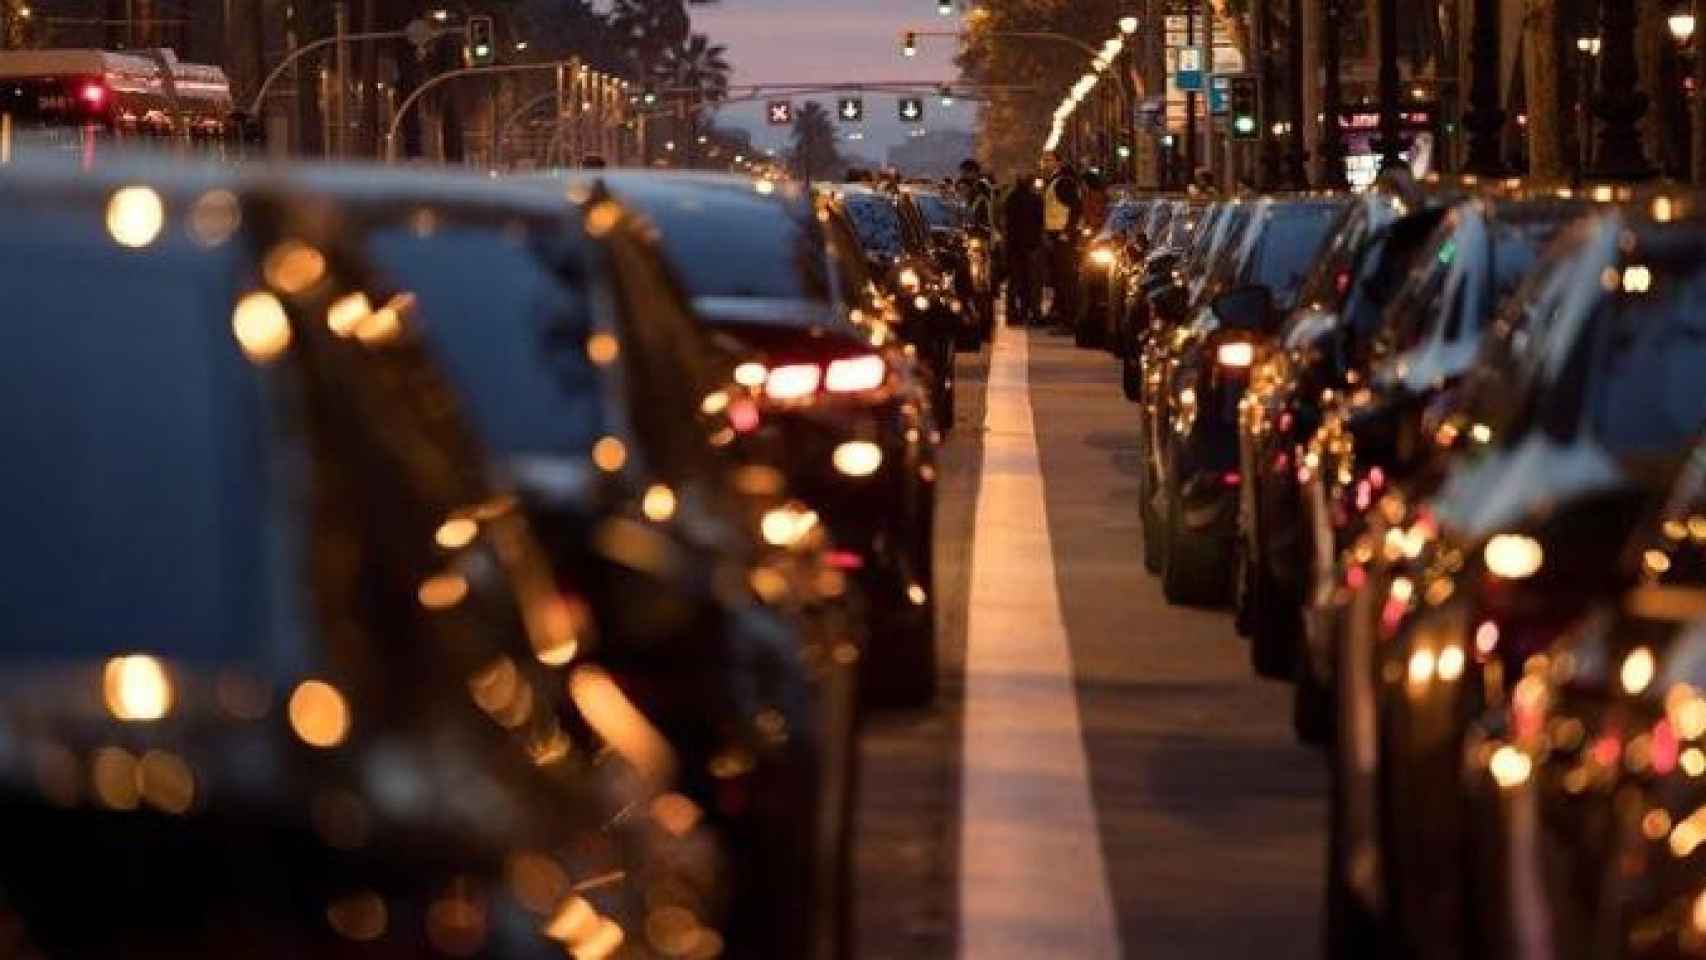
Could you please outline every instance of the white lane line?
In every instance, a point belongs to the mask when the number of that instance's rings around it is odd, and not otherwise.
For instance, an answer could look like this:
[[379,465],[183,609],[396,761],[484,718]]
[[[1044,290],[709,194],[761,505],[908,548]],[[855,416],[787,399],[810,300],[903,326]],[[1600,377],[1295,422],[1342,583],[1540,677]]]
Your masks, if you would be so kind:
[[1026,330],[1000,328],[990,366],[981,486],[976,507],[968,620],[960,850],[960,959],[965,960],[1052,957],[1091,960],[1121,956],[1092,799],[1070,654],[1056,582],[1028,383],[1028,346]]

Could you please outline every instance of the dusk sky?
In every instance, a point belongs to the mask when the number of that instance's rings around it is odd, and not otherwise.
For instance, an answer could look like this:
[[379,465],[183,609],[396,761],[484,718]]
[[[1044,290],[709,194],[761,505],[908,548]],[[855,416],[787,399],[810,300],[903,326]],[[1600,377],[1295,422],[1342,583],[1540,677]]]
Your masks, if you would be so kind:
[[[957,28],[958,20],[939,17],[931,0],[722,0],[719,5],[693,6],[694,29],[729,47],[728,57],[735,70],[733,83],[881,81],[953,81],[959,74],[951,61],[957,46],[952,38],[921,38],[919,56],[908,60],[899,54],[901,33],[907,29],[940,30]],[[888,147],[903,141],[907,131],[896,119],[895,98],[866,94],[865,140],[841,144],[845,151],[881,161]],[[765,126],[763,103],[733,104],[722,111],[718,122],[751,130],[760,146],[781,147],[786,139],[786,128]],[[925,129],[974,128],[977,107],[960,101],[945,110],[933,96],[927,100]],[[817,99],[833,112],[836,95],[832,93],[806,99]]]

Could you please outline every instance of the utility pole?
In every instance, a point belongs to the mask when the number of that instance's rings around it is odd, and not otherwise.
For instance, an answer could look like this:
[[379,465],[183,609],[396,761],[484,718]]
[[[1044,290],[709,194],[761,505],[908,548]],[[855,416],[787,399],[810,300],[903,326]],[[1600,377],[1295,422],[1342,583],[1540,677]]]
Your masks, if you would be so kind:
[[[1195,184],[1199,153],[1197,111],[1198,103],[1198,91],[1189,88],[1186,92],[1186,126],[1185,143],[1186,183]],[[1203,0],[1186,0],[1186,25],[1185,44],[1181,51],[1192,50],[1196,44],[1197,13]],[[1200,82],[1206,82],[1206,70],[1198,70]]]
[[1323,88],[1323,110],[1324,118],[1319,152],[1322,164],[1322,186],[1331,189],[1346,189],[1349,185],[1345,162],[1347,153],[1342,124],[1343,107],[1342,88],[1342,42],[1340,28],[1343,23],[1343,0],[1325,0],[1325,12],[1322,48],[1325,76]]
[[347,4],[342,0],[338,0],[333,5],[335,45],[335,82],[330,92],[331,97],[330,112],[335,128],[331,146],[335,158],[342,159],[348,155],[347,145],[348,125],[347,108],[350,64],[348,41],[348,17]]
[[1306,89],[1309,82],[1308,69],[1309,65],[1305,48],[1305,0],[1291,0],[1288,43],[1290,69],[1289,82],[1291,130],[1286,157],[1286,181],[1295,189],[1306,189],[1309,185],[1305,140]]
[[[1692,124],[1692,180],[1697,185],[1706,185],[1706,39],[1702,39],[1700,34],[1696,34],[1696,50],[1694,61],[1696,93],[1693,99]],[[1706,27],[1706,0],[1693,0],[1692,9],[1698,24]]]
[[1400,74],[1398,59],[1398,28],[1396,20],[1396,0],[1379,0],[1379,31],[1380,61],[1378,82],[1380,103],[1380,134],[1377,146],[1381,157],[1380,168],[1383,172],[1405,166],[1403,155],[1406,145],[1404,141],[1401,111]]

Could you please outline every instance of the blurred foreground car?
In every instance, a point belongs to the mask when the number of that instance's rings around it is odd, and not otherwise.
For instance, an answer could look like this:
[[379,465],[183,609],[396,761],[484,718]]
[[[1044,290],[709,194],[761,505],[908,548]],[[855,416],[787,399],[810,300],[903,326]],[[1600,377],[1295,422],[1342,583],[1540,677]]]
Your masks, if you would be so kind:
[[[435,369],[404,330],[413,306],[324,242],[331,222],[303,216],[296,198],[232,186],[224,178],[148,171],[37,173],[13,164],[0,178],[0,290],[8,309],[0,358],[0,418],[16,469],[5,471],[7,529],[30,549],[12,555],[0,595],[0,811],[8,837],[0,868],[0,924],[15,955],[178,957],[662,956],[649,932],[661,919],[672,943],[720,949],[721,868],[695,803],[669,792],[671,751],[605,672],[580,656],[601,641],[576,604],[577,583],[555,581],[513,496],[500,488]],[[346,339],[327,326],[356,296],[383,305]]]
[[914,361],[893,345],[884,303],[874,293],[862,256],[832,220],[820,224],[810,199],[782,189],[759,194],[745,178],[612,172],[598,182],[650,220],[706,331],[725,397],[739,394],[741,381],[757,383],[755,425],[739,433],[730,448],[745,464],[762,466],[786,476],[788,488],[824,521],[836,550],[832,559],[857,582],[869,607],[872,630],[864,661],[863,688],[878,703],[917,706],[930,702],[936,681],[933,539],[936,465],[929,430],[928,398]]
[[[863,629],[844,617],[845,577],[829,566],[818,521],[772,478],[743,478],[713,446],[734,436],[736,414],[725,408],[710,425],[701,421],[703,399],[717,382],[707,367],[711,353],[651,241],[649,228],[613,202],[565,202],[563,186],[437,174],[310,168],[291,178],[340,222],[339,242],[370,256],[416,307],[407,331],[446,372],[442,402],[464,406],[561,572],[578,584],[603,641],[590,652],[679,756],[679,790],[696,805],[732,864],[726,939],[731,954],[768,957],[833,956],[843,939],[850,796],[855,778],[856,665]],[[363,322],[357,309],[339,321],[359,339]]]
[[1302,623],[1294,716],[1299,735],[1308,742],[1324,742],[1330,726],[1333,641],[1348,600],[1340,560],[1373,515],[1371,508],[1391,488],[1406,486],[1416,470],[1429,463],[1437,436],[1426,436],[1430,411],[1448,409],[1463,378],[1477,360],[1501,304],[1538,265],[1549,242],[1567,225],[1587,212],[1587,205],[1577,200],[1476,197],[1450,206],[1417,256],[1414,267],[1385,310],[1360,365],[1347,376],[1348,386],[1325,408],[1314,436],[1298,452],[1298,481],[1308,564]]
[[[1370,937],[1399,937],[1421,956],[1452,955],[1467,941],[1464,925],[1470,815],[1462,789],[1465,743],[1475,719],[1510,704],[1533,658],[1579,627],[1592,604],[1620,593],[1628,582],[1615,562],[1647,515],[1686,468],[1695,438],[1706,423],[1706,396],[1694,383],[1706,357],[1706,244],[1698,222],[1653,222],[1620,210],[1577,227],[1503,314],[1484,353],[1490,365],[1472,376],[1468,395],[1432,435],[1436,444],[1460,429],[1468,441],[1428,498],[1398,490],[1382,498],[1376,512],[1382,519],[1351,549],[1346,577],[1359,582],[1338,655],[1339,757],[1335,767],[1332,906],[1351,954]],[[1643,555],[1642,562],[1658,572],[1669,558]]]

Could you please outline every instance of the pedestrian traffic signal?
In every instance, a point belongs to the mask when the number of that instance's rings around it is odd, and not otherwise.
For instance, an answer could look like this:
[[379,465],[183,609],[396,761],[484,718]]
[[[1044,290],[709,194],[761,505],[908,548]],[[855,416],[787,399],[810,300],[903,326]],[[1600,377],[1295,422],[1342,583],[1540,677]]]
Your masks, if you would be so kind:
[[787,126],[792,124],[794,119],[793,108],[791,101],[770,101],[767,105],[767,122],[773,126]]
[[903,55],[907,57],[915,57],[917,54],[917,33],[909,31],[903,34],[902,49]]
[[476,66],[488,66],[494,64],[496,51],[494,19],[488,15],[471,15],[466,24],[466,35],[468,59],[470,64]]
[[924,102],[922,98],[912,97],[899,98],[897,106],[898,117],[903,123],[922,123],[924,119]]
[[838,118],[844,123],[858,123],[863,121],[865,116],[862,98],[849,97],[838,100]]
[[1255,140],[1260,138],[1258,91],[1257,80],[1253,77],[1232,77],[1229,84],[1228,97],[1228,115],[1232,138],[1236,140]]

